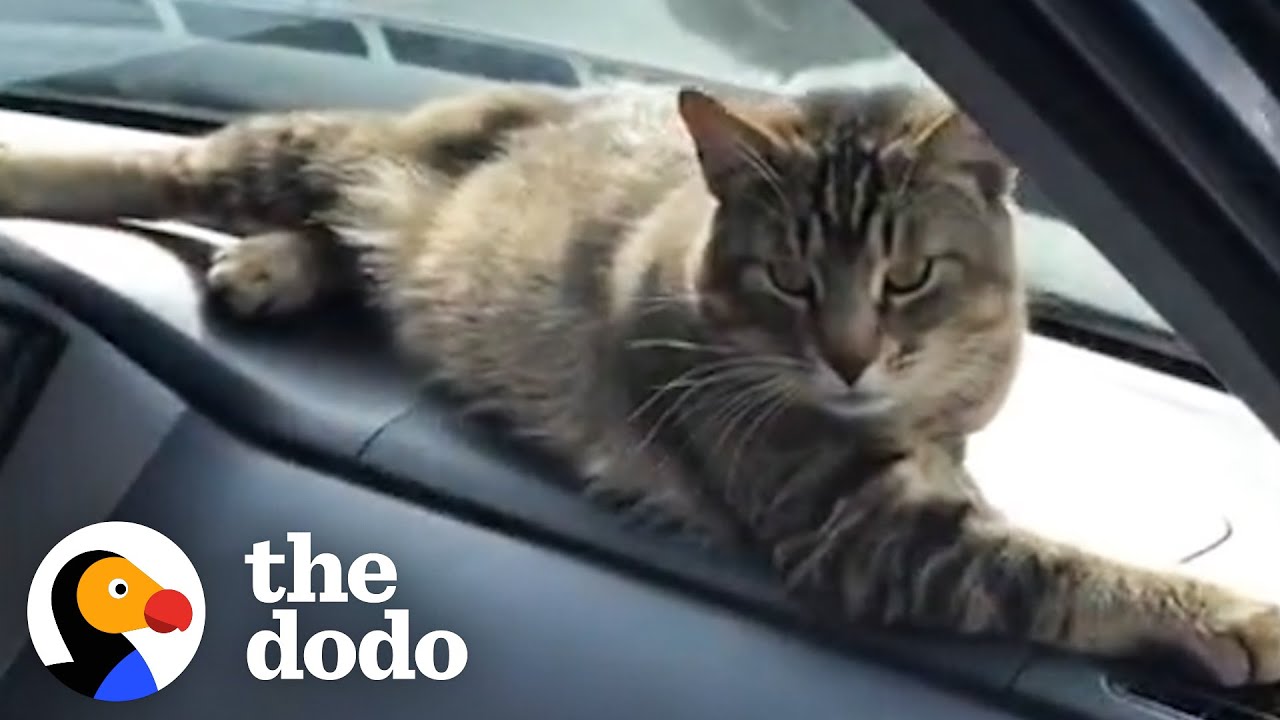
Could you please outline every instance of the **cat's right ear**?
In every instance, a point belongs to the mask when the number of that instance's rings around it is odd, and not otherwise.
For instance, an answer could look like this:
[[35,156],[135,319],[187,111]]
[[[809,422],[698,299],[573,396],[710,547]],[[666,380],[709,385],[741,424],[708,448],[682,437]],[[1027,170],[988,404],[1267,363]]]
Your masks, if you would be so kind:
[[678,95],[678,109],[683,122],[693,141],[701,169],[709,190],[717,197],[722,197],[730,191],[734,178],[746,174],[765,174],[771,172],[769,160],[774,143],[766,134],[747,120],[735,114],[714,98],[694,88],[682,88]]

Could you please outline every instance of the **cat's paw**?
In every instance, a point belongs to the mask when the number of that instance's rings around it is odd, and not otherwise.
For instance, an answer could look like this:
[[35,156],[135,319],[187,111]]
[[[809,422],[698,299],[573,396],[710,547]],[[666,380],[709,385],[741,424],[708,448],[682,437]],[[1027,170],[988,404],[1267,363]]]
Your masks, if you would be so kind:
[[241,317],[279,315],[298,310],[312,301],[318,293],[319,279],[318,270],[310,248],[304,239],[284,232],[252,236],[218,251],[214,256],[206,277],[208,290],[215,299]]
[[1178,644],[1185,650],[1222,685],[1231,687],[1280,683],[1280,607],[1265,604],[1243,598],[1226,595],[1208,607],[1202,622],[1179,631]]

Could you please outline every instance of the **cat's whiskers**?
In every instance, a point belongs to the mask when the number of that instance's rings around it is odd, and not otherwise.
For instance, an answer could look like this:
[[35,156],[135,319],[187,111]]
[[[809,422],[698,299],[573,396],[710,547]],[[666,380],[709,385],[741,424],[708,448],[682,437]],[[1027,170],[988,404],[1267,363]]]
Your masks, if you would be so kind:
[[793,403],[796,392],[794,385],[779,378],[775,378],[770,388],[772,395],[772,403],[762,403],[754,423],[746,427],[740,437],[736,450],[731,457],[726,473],[728,488],[732,489],[737,486],[736,470],[741,457],[752,437],[764,431],[772,420]]
[[647,400],[645,404],[651,404],[659,395],[672,390],[683,389],[686,390],[661,417],[655,422],[655,426],[660,426],[665,416],[674,410],[692,394],[714,385],[721,384],[737,379],[750,378],[757,373],[773,374],[774,369],[758,366],[754,359],[739,358],[735,364],[721,363],[715,369],[700,377],[685,378],[683,375],[661,386],[654,396]]
[[707,450],[708,456],[714,456],[732,437],[734,429],[744,422],[749,422],[756,412],[772,400],[777,387],[778,375],[762,367],[761,374],[756,376],[754,372],[737,372],[739,382],[717,387],[699,395],[693,402],[686,404],[675,419],[676,423],[688,423],[691,415],[697,413],[708,405],[718,406],[710,413],[694,419],[689,431],[693,433],[712,433],[719,429],[719,434]]
[[716,380],[715,374],[719,371],[726,371],[754,364],[758,358],[735,357],[697,365],[687,370],[656,388],[650,396],[630,413],[626,419],[627,423],[632,423],[664,395],[674,389],[689,388],[686,394],[704,383]]
[[[632,453],[640,453],[654,441],[667,423],[674,419],[680,421],[687,419],[688,413],[697,411],[714,396],[698,391],[706,390],[734,378],[742,368],[734,368],[691,382],[687,385],[670,387],[664,385],[660,393],[684,387],[684,392],[669,406],[665,409],[650,427],[645,435],[632,449]],[[692,398],[693,404],[686,412],[683,408]],[[648,399],[645,404],[651,404],[657,397]]]
[[672,310],[687,312],[691,306],[696,306],[703,298],[696,293],[686,293],[678,295],[657,295],[635,300],[632,305],[633,320],[644,319],[656,314]]
[[651,295],[633,300],[632,307],[645,307],[655,305],[664,307],[674,303],[683,303],[696,302],[701,299],[701,295],[695,292],[686,292],[682,293],[668,293]]
[[740,390],[731,401],[725,411],[717,414],[708,419],[708,423],[718,422],[720,417],[725,418],[719,435],[712,445],[709,452],[714,455],[729,438],[737,426],[748,419],[757,411],[773,400],[780,379],[775,375],[768,375]]
[[[750,373],[758,370],[770,376],[775,376],[791,370],[802,371],[807,367],[802,363],[784,358],[757,357],[738,358],[741,362],[741,367],[735,368]],[[687,387],[692,380],[686,379],[682,376],[663,384],[663,387]]]
[[660,349],[683,350],[694,352],[704,352],[725,353],[733,352],[737,350],[729,346],[719,345],[712,345],[674,338],[643,338],[626,343],[629,349]]
[[[716,397],[700,391],[737,379],[750,379],[758,373],[764,374],[767,380],[777,378],[777,367],[764,362],[771,358],[756,357],[734,358],[693,368],[662,386],[629,416],[628,422],[634,422],[641,412],[649,407],[666,392],[684,387],[684,391],[655,421],[641,441],[637,443],[632,452],[640,452],[654,440],[668,422],[674,419],[683,422],[690,412],[695,412]],[[699,377],[686,377],[702,370],[710,374]],[[685,411],[681,408],[688,404],[691,398],[694,404]]]

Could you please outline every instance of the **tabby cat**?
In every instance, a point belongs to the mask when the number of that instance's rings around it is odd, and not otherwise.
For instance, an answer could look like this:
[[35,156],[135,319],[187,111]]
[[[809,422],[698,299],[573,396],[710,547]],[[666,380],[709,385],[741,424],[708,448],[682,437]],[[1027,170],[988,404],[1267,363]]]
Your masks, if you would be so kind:
[[106,224],[120,218],[173,218],[212,225],[245,236],[216,258],[207,276],[210,291],[240,316],[286,315],[357,279],[394,324],[399,343],[457,388],[578,466],[584,491],[603,502],[672,521],[688,533],[768,557],[795,593],[850,620],[1022,639],[1107,657],[1171,649],[1225,686],[1280,681],[1280,610],[1191,578],[1127,566],[1034,535],[1006,522],[984,501],[962,465],[964,441],[1000,408],[1018,361],[1025,313],[1012,231],[1014,168],[970,120],[939,93],[896,86],[803,92],[780,98],[715,96],[692,88],[615,87],[573,92],[510,86],[427,103],[408,113],[303,113],[250,117],[170,151],[40,155],[12,149],[0,157],[0,214]]

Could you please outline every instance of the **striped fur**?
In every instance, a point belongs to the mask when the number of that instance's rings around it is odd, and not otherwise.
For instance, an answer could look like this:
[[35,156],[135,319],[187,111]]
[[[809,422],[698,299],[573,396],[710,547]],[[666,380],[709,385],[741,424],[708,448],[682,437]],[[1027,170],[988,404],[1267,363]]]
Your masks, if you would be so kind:
[[170,152],[42,156],[14,151],[0,158],[0,213],[84,222],[163,217],[205,222],[249,235],[217,260],[209,275],[212,288],[242,315],[290,312],[349,281],[328,259],[336,246],[356,255],[372,295],[393,319],[402,346],[448,381],[581,469],[584,492],[601,501],[770,558],[795,592],[850,619],[1024,639],[1086,653],[1126,655],[1156,648],[1175,651],[1222,684],[1280,681],[1280,611],[1203,582],[1117,564],[1008,525],[984,501],[963,467],[963,441],[998,412],[1017,364],[1024,310],[1011,228],[1013,169],[977,128],[942,97],[903,88],[813,92],[787,99],[713,98],[692,90],[633,87],[569,93],[513,87],[430,103],[406,115],[311,113],[249,118]]

